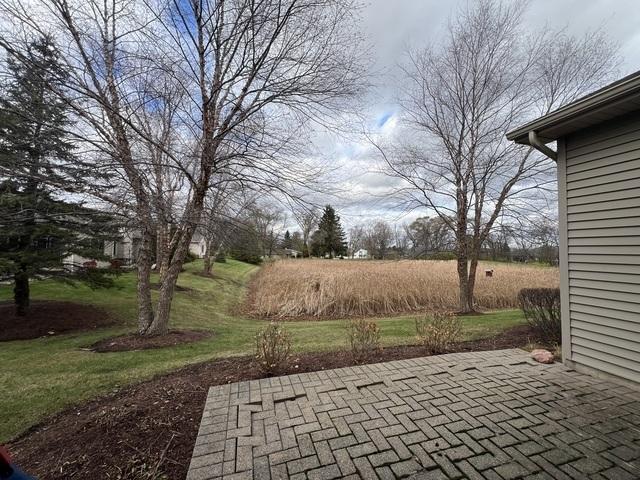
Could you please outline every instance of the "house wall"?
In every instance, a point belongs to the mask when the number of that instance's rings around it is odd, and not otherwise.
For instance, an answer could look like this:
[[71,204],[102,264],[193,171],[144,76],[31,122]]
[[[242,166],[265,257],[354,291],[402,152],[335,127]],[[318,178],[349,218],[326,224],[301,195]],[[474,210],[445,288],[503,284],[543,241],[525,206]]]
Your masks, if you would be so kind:
[[189,247],[189,251],[194,255],[199,258],[204,258],[206,251],[206,241],[202,240],[198,242],[194,242],[190,243]]
[[123,235],[121,239],[113,241],[106,241],[104,247],[104,254],[112,258],[125,260],[127,262],[134,262],[137,257],[138,251],[140,247],[140,239],[137,235],[126,232]]
[[83,266],[87,262],[96,261],[96,266],[100,268],[106,268],[110,266],[110,263],[105,261],[97,261],[93,259],[85,257],[75,254],[71,254],[63,259],[63,264],[70,268],[76,269]]
[[640,383],[640,114],[635,113],[573,134],[558,141],[558,167],[560,231],[560,256],[563,329],[563,353],[566,363],[589,370],[602,372]]

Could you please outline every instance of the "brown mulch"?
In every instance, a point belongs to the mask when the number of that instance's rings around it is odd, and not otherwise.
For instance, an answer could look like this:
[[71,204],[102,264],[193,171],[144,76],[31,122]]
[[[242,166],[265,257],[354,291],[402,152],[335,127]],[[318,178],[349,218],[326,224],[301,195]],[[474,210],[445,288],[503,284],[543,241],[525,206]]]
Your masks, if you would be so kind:
[[22,317],[15,315],[15,305],[11,302],[0,303],[0,341],[23,340],[49,336],[76,331],[89,330],[114,325],[119,322],[102,309],[90,305],[59,301],[32,301],[27,315]]
[[[40,479],[87,479],[91,478],[152,479],[156,478],[183,479],[186,475],[209,386],[263,377],[250,356],[215,360],[190,366],[136,385],[126,387],[111,394],[67,410],[28,431],[9,445],[17,464]],[[303,354],[297,357],[282,374],[306,372],[354,365],[352,358],[348,351]],[[532,335],[528,327],[515,327],[493,338],[458,343],[451,351],[473,351],[522,347],[528,343]],[[424,350],[417,346],[386,347],[363,364],[424,356]]]
[[135,334],[129,334],[103,339],[91,345],[90,349],[96,352],[115,352],[141,350],[160,348],[195,342],[212,336],[212,332],[208,331],[194,330],[170,330],[166,335],[145,337]]

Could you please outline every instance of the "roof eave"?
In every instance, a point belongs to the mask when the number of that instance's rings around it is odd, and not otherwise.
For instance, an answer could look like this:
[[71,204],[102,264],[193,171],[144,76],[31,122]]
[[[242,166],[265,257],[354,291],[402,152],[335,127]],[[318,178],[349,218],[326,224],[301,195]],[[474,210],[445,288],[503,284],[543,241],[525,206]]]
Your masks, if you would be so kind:
[[529,144],[528,136],[531,131],[537,132],[540,139],[546,143],[557,140],[560,135],[549,135],[546,131],[567,124],[579,117],[584,117],[596,112],[601,112],[608,105],[618,104],[626,98],[640,93],[640,71],[639,71],[569,104],[557,110],[513,130],[507,133],[506,138],[511,141],[522,144]]

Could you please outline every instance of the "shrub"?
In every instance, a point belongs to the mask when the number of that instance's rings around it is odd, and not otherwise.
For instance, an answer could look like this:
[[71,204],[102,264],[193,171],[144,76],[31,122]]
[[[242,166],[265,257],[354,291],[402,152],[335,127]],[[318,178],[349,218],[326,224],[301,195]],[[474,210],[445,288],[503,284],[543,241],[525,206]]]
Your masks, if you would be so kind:
[[444,252],[438,252],[428,255],[428,259],[431,260],[436,260],[445,261],[454,260],[457,258],[455,253],[443,251]]
[[281,325],[276,322],[271,322],[268,326],[256,334],[256,357],[260,370],[267,374],[271,374],[275,373],[285,366],[290,356],[291,344],[291,339],[289,334]]
[[376,322],[362,319],[353,319],[348,321],[347,326],[347,335],[352,354],[355,360],[360,361],[367,357],[370,353],[380,350],[380,329]]
[[122,260],[118,259],[110,259],[110,268],[113,270],[120,270],[123,266],[124,265]]
[[230,252],[231,257],[235,260],[251,264],[258,265],[262,263],[262,259],[259,254],[244,249],[240,250],[237,249]]
[[214,261],[217,263],[226,263],[226,254],[222,251],[221,251],[216,254],[215,259]]
[[446,352],[450,345],[458,339],[461,333],[462,325],[460,318],[452,314],[435,312],[424,318],[420,319],[416,319],[416,332],[419,343],[423,345],[429,354],[437,354]]
[[560,299],[560,290],[557,288],[527,288],[520,291],[518,295],[518,301],[528,323],[535,331],[539,335],[541,340],[550,343],[561,343],[561,322]]
[[190,251],[187,251],[186,255],[185,256],[184,264],[190,263],[195,261],[198,258],[197,255]]

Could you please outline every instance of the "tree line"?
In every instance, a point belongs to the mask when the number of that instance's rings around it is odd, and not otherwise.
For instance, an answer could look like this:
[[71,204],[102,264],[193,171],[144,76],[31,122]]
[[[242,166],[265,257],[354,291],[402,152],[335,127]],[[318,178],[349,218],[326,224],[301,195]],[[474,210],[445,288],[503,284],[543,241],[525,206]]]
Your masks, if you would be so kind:
[[[400,125],[392,139],[368,133],[366,137],[385,174],[398,186],[389,197],[401,208],[428,216],[413,226],[394,228],[379,222],[347,237],[333,208],[318,214],[305,198],[323,172],[308,150],[315,127],[332,128],[331,120],[355,112],[354,102],[369,87],[367,42],[358,34],[360,3],[356,0],[207,0],[176,2],[165,0],[0,0],[3,81],[0,120],[0,275],[15,282],[16,300],[28,298],[28,278],[67,274],[61,259],[71,253],[98,259],[101,241],[124,229],[136,232],[137,320],[141,336],[167,333],[175,285],[197,231],[207,244],[206,270],[222,250],[269,255],[279,246],[278,229],[282,221],[267,199],[288,198],[304,249],[312,256],[344,256],[358,242],[382,259],[395,247],[419,256],[446,247],[457,260],[460,289],[460,312],[474,311],[474,284],[479,260],[486,249],[503,252],[508,232],[523,231],[520,220],[541,210],[554,190],[553,164],[530,148],[505,142],[505,131],[550,111],[611,80],[620,62],[616,46],[601,29],[575,37],[563,30],[535,30],[525,27],[526,3],[488,0],[470,3],[455,12],[438,41],[408,49],[401,63],[403,80],[397,83]],[[160,278],[158,296],[151,296],[151,273],[155,267]],[[533,242],[522,240],[521,250],[537,248]],[[97,282],[91,269],[80,269]]]
[[[77,155],[70,161],[54,149],[44,153],[55,165],[82,165],[79,183],[72,183],[71,174],[43,178],[57,196],[84,198],[89,205],[117,216],[139,239],[136,258],[138,330],[141,335],[166,334],[176,282],[196,230],[203,225],[212,225],[212,231],[242,214],[243,206],[277,191],[287,196],[311,184],[318,175],[317,167],[302,160],[308,148],[307,133],[317,118],[331,119],[336,111],[343,111],[361,89],[364,77],[361,41],[356,36],[357,9],[351,0],[214,0],[175,2],[163,0],[141,1],[120,0],[94,1],[55,0],[26,3],[14,0],[0,0],[0,10],[4,19],[0,45],[10,60],[30,70],[43,84],[49,103],[58,102],[66,108],[66,122],[55,127],[74,145]],[[62,77],[30,55],[30,45],[47,37]],[[158,297],[151,296],[151,275],[154,264],[160,272]],[[14,104],[16,115],[30,116],[37,123],[35,110]],[[3,158],[3,180],[16,172]],[[3,271],[14,277],[20,267],[12,263]],[[210,232],[210,240],[215,244],[223,234]]]

